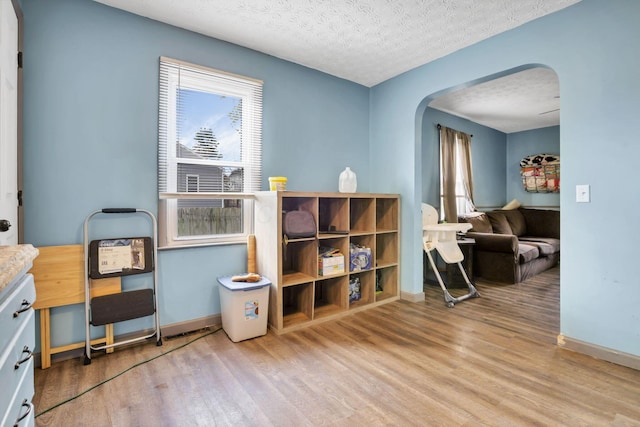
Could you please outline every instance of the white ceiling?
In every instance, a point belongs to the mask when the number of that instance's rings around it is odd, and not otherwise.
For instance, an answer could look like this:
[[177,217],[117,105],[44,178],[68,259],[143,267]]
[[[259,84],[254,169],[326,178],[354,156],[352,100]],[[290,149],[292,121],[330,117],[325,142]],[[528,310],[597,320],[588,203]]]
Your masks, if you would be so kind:
[[560,109],[559,84],[557,74],[552,70],[545,68],[533,68],[440,96],[430,103],[430,107],[455,115],[506,133],[510,133],[559,125]]
[[[402,73],[485,39],[576,3],[581,0],[319,0],[95,0],[110,6],[252,49],[370,87]],[[474,99],[473,94],[458,93],[457,99]],[[507,84],[511,87],[517,86],[513,76]],[[473,111],[467,110],[465,114],[473,121]],[[535,83],[539,89],[543,83]],[[498,113],[494,108],[491,115]]]

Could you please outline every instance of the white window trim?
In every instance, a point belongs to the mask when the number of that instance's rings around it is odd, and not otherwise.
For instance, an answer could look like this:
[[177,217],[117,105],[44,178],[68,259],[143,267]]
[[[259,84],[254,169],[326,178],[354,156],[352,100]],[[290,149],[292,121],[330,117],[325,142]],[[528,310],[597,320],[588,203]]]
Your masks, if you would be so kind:
[[[159,144],[160,148],[159,161],[159,240],[158,245],[160,249],[182,247],[204,246],[222,244],[246,243],[248,235],[253,232],[253,206],[254,192],[259,190],[261,178],[262,80],[261,81],[161,56],[160,61],[161,73],[160,115]],[[242,98],[243,102],[242,115],[243,130],[242,159],[248,159],[242,162],[232,162],[223,159],[216,160],[180,159],[180,163],[189,163],[238,167],[243,166],[244,185],[245,193],[203,193],[177,192],[177,164],[176,152],[171,141],[177,141],[176,120],[168,120],[177,116],[177,106],[176,93],[179,86]],[[205,236],[189,236],[181,237],[177,235],[177,209],[178,199],[242,199],[243,233]],[[211,82],[209,78],[204,78],[200,73],[217,77],[229,84]],[[166,94],[162,88],[163,64],[170,64],[164,71],[167,81]],[[166,176],[160,178],[161,170],[165,170]],[[193,72],[180,73],[184,70]],[[164,160],[162,144],[164,144]]]

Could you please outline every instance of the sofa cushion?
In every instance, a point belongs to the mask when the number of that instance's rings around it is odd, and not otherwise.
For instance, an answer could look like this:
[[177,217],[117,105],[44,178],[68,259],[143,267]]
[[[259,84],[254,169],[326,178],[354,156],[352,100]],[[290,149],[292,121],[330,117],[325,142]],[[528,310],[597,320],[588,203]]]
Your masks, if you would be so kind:
[[485,233],[494,233],[489,219],[485,213],[481,212],[473,212],[459,217],[459,221],[468,223],[472,224],[472,229],[468,231],[471,231]]
[[492,227],[494,233],[503,234],[513,234],[511,228],[507,219],[503,212],[495,211],[489,211],[491,212],[486,212]]
[[560,240],[558,239],[547,237],[523,236],[519,237],[519,241],[524,243],[536,245],[539,249],[541,255],[546,256],[556,253],[560,253]]
[[538,248],[535,245],[523,243],[518,243],[519,253],[519,260],[518,260],[520,264],[524,264],[535,259],[539,257],[540,253]]
[[558,239],[560,238],[560,211],[528,208],[519,208],[519,210],[524,216],[527,226],[527,235],[534,236],[539,236],[550,237]]
[[513,235],[522,236],[527,234],[527,225],[524,216],[520,210],[517,209],[513,210],[506,210],[500,211],[507,219]]

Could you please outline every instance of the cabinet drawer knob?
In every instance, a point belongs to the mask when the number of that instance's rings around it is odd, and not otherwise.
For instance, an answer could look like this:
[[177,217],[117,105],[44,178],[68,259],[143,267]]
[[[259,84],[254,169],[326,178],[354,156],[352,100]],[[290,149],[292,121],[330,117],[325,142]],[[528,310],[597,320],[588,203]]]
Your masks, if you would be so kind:
[[17,361],[14,366],[14,370],[15,370],[19,369],[22,364],[26,362],[33,356],[33,352],[27,347],[29,346],[24,346],[23,351],[22,349],[22,354],[27,353],[27,356],[22,359]]
[[31,405],[27,399],[24,399],[21,405],[21,408],[27,408],[26,412],[18,417],[13,427],[19,427],[20,422],[26,418],[30,413],[32,409]]
[[24,298],[21,304],[21,308],[17,311],[13,313],[13,317],[16,318],[22,313],[29,310],[32,306],[32,303],[31,303],[25,299]]

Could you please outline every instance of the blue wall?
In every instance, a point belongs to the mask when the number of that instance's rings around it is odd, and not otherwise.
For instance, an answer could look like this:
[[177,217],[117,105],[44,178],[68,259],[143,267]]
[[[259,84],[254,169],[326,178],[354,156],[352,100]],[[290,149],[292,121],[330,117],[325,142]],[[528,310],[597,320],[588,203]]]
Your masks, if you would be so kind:
[[[553,126],[544,128],[507,134],[507,166],[506,177],[507,189],[506,187],[507,200],[518,199],[522,205],[529,206],[538,206],[552,208],[560,207],[560,193],[533,193],[525,191],[522,184],[519,164],[521,159],[526,156],[543,153],[554,154],[560,154],[560,130],[559,126]],[[567,191],[571,191],[570,187]]]
[[472,135],[472,162],[474,185],[474,200],[478,210],[483,210],[503,206],[507,187],[505,181],[506,167],[507,135],[501,132],[462,118],[454,116],[432,108],[427,108],[424,112],[422,134],[422,201],[434,206],[439,207],[439,132],[437,128],[437,123],[463,132]]
[[[25,241],[39,246],[83,243],[83,220],[92,211],[106,207],[138,207],[157,213],[157,176],[158,57],[166,56],[264,80],[263,149],[263,189],[268,189],[267,176],[288,176],[288,190],[337,191],[339,173],[348,165],[358,174],[358,191],[369,191],[369,88],[266,55],[137,16],[88,0],[24,0],[24,111]],[[161,325],[166,325],[212,315],[220,312],[216,277],[244,271],[246,267],[246,245],[226,246],[160,251],[158,263]],[[52,310],[52,345],[61,345],[84,339],[82,306]],[[97,233],[126,236],[147,225],[133,218],[120,221],[96,220]],[[118,325],[115,334],[144,326],[136,320],[133,325]]]
[[[561,95],[560,153],[562,161],[561,223],[562,253],[561,286],[561,333],[569,338],[640,356],[640,324],[638,314],[640,295],[634,256],[640,232],[637,227],[625,227],[623,234],[608,225],[627,224],[640,207],[640,193],[628,183],[635,182],[636,159],[640,156],[640,148],[633,136],[640,134],[639,107],[640,87],[637,83],[637,71],[640,66],[640,45],[631,41],[640,40],[640,2],[633,0],[584,0],[575,5],[473,45],[382,83],[371,89],[370,141],[371,170],[392,169],[394,173],[371,177],[376,191],[400,192],[402,196],[401,274],[403,291],[415,294],[421,293],[422,262],[419,205],[422,194],[422,124],[425,107],[442,91],[489,80],[531,65],[547,65],[559,75]],[[580,184],[591,184],[591,203],[576,203],[574,187]]]

